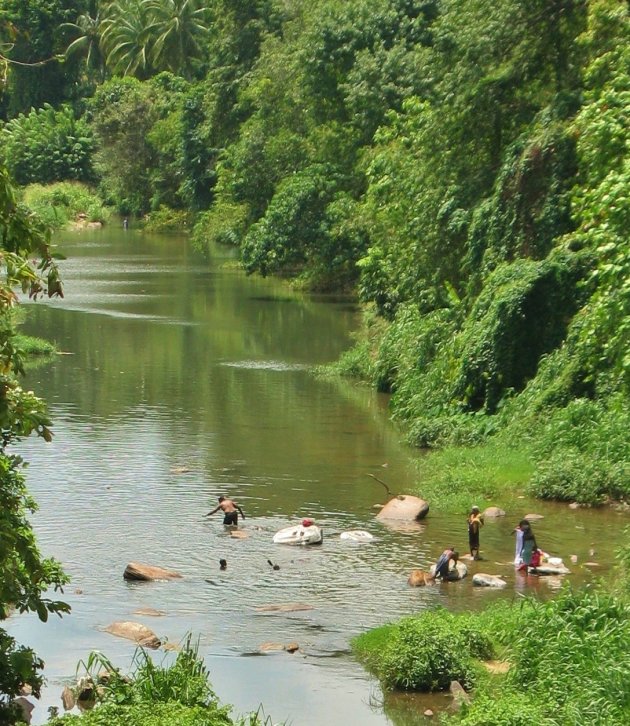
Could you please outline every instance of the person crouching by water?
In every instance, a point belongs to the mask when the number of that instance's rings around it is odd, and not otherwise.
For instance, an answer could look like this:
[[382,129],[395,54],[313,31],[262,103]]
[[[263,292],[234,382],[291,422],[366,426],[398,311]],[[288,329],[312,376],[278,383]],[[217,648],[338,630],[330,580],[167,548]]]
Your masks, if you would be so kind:
[[238,523],[238,512],[240,512],[242,518],[245,519],[245,516],[240,506],[234,502],[234,501],[223,496],[219,496],[218,499],[219,503],[217,507],[204,516],[209,516],[220,510],[222,510],[224,514],[223,524],[229,526],[236,526]]
[[530,522],[523,518],[515,529],[516,537],[515,566],[517,566],[518,571],[527,573],[529,567],[536,568],[540,563],[540,559],[539,552],[534,534]]
[[[459,557],[459,553],[449,546],[440,556],[436,563],[433,578],[439,578],[445,581],[459,579],[459,575],[457,572],[456,567]],[[451,570],[450,563],[454,562],[454,570]]]
[[468,526],[468,531],[470,554],[473,560],[479,560],[480,538],[480,529],[483,525],[484,521],[478,506],[473,506],[467,520]]

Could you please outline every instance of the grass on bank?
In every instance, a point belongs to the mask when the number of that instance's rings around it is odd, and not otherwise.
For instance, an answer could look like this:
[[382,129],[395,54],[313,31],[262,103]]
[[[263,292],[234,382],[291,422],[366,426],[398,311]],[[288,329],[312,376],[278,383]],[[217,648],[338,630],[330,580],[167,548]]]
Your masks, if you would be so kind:
[[446,444],[443,448],[430,450],[419,460],[418,483],[420,496],[439,502],[442,508],[464,510],[473,503],[496,500],[522,494],[555,501],[577,502],[596,506],[613,501],[623,503],[630,501],[630,408],[622,395],[618,394],[599,401],[582,398],[575,399],[562,408],[545,410],[534,417],[515,417],[505,428],[475,445]]
[[530,483],[534,470],[534,457],[528,441],[514,441],[505,436],[498,436],[476,446],[447,446],[442,449],[432,450],[418,459],[418,495],[425,499],[439,504],[440,510],[453,511],[468,511],[473,504],[495,505],[503,503],[513,495],[530,493]]
[[[440,722],[469,726],[580,726],[589,723],[612,726],[630,722],[630,606],[627,587],[624,593],[608,593],[601,587],[573,591],[566,589],[557,599],[544,603],[529,599],[512,604],[498,604],[481,613],[452,615],[441,609],[421,614],[361,635],[353,641],[353,648],[359,659],[378,677],[385,688],[429,691],[444,690],[453,679],[472,692],[472,702],[455,715],[442,714]],[[506,673],[491,674],[482,662],[497,656],[509,666]]]
[[[577,397],[558,406],[546,405],[524,399],[511,401],[496,415],[473,413],[439,417],[432,422],[425,417],[416,420],[400,418],[395,395],[390,402],[390,414],[400,427],[400,436],[416,447],[430,426],[439,434],[435,444],[418,446],[426,455],[418,458],[418,495],[439,503],[442,509],[465,510],[474,502],[491,501],[495,503],[523,494],[543,499],[581,503],[595,506],[611,502],[630,503],[630,407],[624,393],[614,393],[597,399]],[[367,378],[372,382],[365,367],[369,358],[365,344],[360,344],[347,353],[339,363],[317,371],[321,375]],[[536,397],[536,391],[526,393],[532,398]]]
[[208,670],[198,652],[198,647],[188,635],[173,663],[167,664],[156,664],[144,649],[139,648],[134,656],[131,676],[125,675],[102,654],[93,651],[86,663],[80,663],[79,667],[83,666],[85,683],[96,685],[96,702],[93,708],[79,715],[67,714],[63,716],[52,715],[48,722],[49,726],[272,726],[270,718],[264,716],[261,710],[233,721],[230,706],[221,705],[211,686]]
[[78,182],[57,182],[49,185],[31,184],[23,189],[23,201],[45,224],[53,229],[62,229],[68,227],[79,219],[81,214],[86,222],[95,222],[106,223],[111,220],[112,213],[110,209],[106,207],[96,193],[91,190],[88,185]]
[[15,337],[15,345],[27,356],[45,356],[52,355],[58,352],[57,347],[51,342],[41,338],[20,334]]

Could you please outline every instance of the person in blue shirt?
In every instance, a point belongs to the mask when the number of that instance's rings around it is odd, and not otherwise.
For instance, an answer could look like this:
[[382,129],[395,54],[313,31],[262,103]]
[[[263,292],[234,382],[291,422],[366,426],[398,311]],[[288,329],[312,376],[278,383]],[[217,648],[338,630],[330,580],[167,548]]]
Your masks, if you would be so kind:
[[450,564],[452,561],[456,565],[459,558],[458,552],[451,547],[448,547],[440,556],[435,565],[434,577],[446,580],[458,579],[459,577],[456,572],[451,572],[450,568]]

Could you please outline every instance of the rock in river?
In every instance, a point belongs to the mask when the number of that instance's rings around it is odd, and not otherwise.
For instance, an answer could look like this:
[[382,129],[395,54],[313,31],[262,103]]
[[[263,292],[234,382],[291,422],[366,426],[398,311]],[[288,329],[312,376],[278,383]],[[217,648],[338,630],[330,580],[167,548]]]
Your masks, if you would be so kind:
[[424,518],[429,511],[429,503],[422,499],[411,495],[400,495],[387,502],[376,516],[377,519],[392,519],[409,521],[420,520]]
[[475,586],[481,587],[502,588],[507,586],[507,583],[500,577],[493,575],[482,573],[475,573],[472,578],[472,584]]
[[130,562],[126,567],[123,575],[124,579],[130,580],[149,581],[171,580],[183,577],[180,573],[155,566],[134,562]]
[[160,647],[161,642],[154,632],[147,627],[139,623],[128,621],[123,622],[116,622],[106,627],[104,631],[114,635],[132,640],[142,646],[147,648],[156,649]]
[[257,606],[255,609],[261,612],[292,612],[310,610],[314,609],[313,606],[303,603],[288,603],[284,604],[273,604]]

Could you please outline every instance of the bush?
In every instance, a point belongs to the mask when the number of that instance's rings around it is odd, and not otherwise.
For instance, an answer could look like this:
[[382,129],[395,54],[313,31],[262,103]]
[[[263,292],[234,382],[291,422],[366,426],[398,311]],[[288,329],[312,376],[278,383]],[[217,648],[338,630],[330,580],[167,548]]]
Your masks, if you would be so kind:
[[57,350],[56,346],[52,343],[44,339],[26,335],[18,334],[16,337],[15,342],[18,348],[27,356],[34,356],[38,355],[45,356],[55,353]]
[[233,723],[225,714],[199,706],[191,707],[175,702],[165,703],[145,703],[130,705],[124,705],[113,703],[106,703],[80,716],[68,715],[50,720],[48,726],[227,726]]
[[113,700],[119,704],[176,702],[189,707],[200,706],[218,708],[218,702],[209,682],[209,674],[202,660],[198,655],[198,650],[189,636],[173,663],[169,665],[155,665],[145,650],[139,648],[134,658],[135,669],[131,678],[124,677],[103,655],[93,653],[88,660],[86,668],[92,680],[97,681],[94,671],[105,665],[111,676],[105,688],[104,701]]
[[86,185],[76,182],[58,182],[47,186],[33,184],[26,187],[23,194],[25,203],[48,225],[56,229],[60,229],[77,219],[78,215],[85,215],[85,221],[107,222],[110,218],[111,214],[96,194]]
[[145,231],[156,232],[170,231],[175,232],[185,232],[189,231],[192,217],[191,213],[186,211],[172,209],[161,205],[158,210],[149,213],[146,217],[146,221],[144,227]]
[[[390,688],[429,690],[448,687],[450,680],[458,680],[466,687],[476,684],[473,701],[457,715],[443,718],[446,723],[468,726],[580,726],[591,723],[603,726],[616,726],[630,722],[630,608],[627,585],[630,549],[627,544],[619,553],[619,576],[615,595],[594,586],[574,592],[566,588],[557,599],[542,603],[530,598],[517,604],[499,603],[479,613],[454,615],[440,609],[368,632],[353,641],[353,648],[361,660]],[[476,674],[475,658],[487,659],[496,655],[511,665],[507,673],[493,676]]]
[[207,252],[209,247],[215,244],[221,244],[237,247],[245,235],[248,222],[248,208],[245,204],[225,202],[219,199],[212,209],[200,215],[193,232],[193,245],[202,252]]
[[461,715],[446,720],[447,724],[456,724],[463,726],[559,726],[559,722],[547,715],[545,705],[539,702],[529,694],[525,694],[521,692],[503,690],[499,693],[484,693],[475,699],[473,706],[469,708],[464,707]]
[[555,458],[539,462],[529,487],[534,495],[541,498],[563,501],[575,501],[592,504],[601,504],[610,486],[610,480],[601,463],[577,452],[569,450],[556,452]]
[[[39,697],[43,680],[41,673],[45,664],[31,648],[19,645],[4,629],[0,628],[0,724],[10,724],[17,723],[21,712],[20,707],[14,703],[14,699],[20,695],[22,687],[26,684],[30,685],[35,696]],[[6,612],[1,612],[2,616],[6,618]]]
[[630,667],[630,606],[618,598],[589,589],[576,592],[567,591],[557,599],[534,607],[530,618],[522,623],[512,642],[512,660],[514,667],[508,673],[507,682],[516,689],[529,693],[533,700],[550,701],[546,713],[553,714],[561,724],[620,724],[630,722],[630,682],[627,677]]
[[7,123],[2,133],[4,162],[17,183],[23,185],[34,183],[48,184],[55,181],[74,180],[88,182],[94,180],[92,157],[94,145],[92,134],[86,122],[81,119],[76,119],[71,108],[66,106],[57,111],[47,104],[43,108],[31,111],[26,115],[21,114]]
[[326,370],[334,372],[339,375],[365,381],[370,380],[372,373],[372,363],[368,341],[362,341],[343,353],[338,361],[331,366],[326,367]]
[[142,648],[137,649],[133,662],[135,669],[130,677],[125,676],[104,656],[97,652],[92,653],[86,663],[79,663],[87,670],[86,683],[99,684],[94,686],[97,702],[93,708],[80,715],[51,716],[47,726],[234,726],[270,726],[271,718],[265,717],[262,707],[235,722],[230,717],[231,707],[220,705],[210,685],[208,671],[198,653],[198,648],[188,635],[174,662],[169,665],[156,665]]
[[476,682],[477,668],[473,659],[491,657],[493,648],[489,638],[482,632],[475,629],[473,621],[464,617],[459,618],[441,609],[430,613],[403,619],[398,624],[358,637],[353,644],[356,651],[387,688],[397,688],[405,690],[432,691],[447,689],[453,680],[458,681],[468,690]]
[[542,433],[537,436],[538,463],[530,488],[537,497],[597,504],[609,497],[622,499],[630,497],[630,443],[626,434],[630,426],[630,415],[624,396],[619,394],[600,401],[576,399],[563,408],[547,414]]
[[447,722],[471,726],[525,726],[533,723],[548,726],[578,726],[589,723],[611,726],[630,722],[630,686],[627,675],[630,664],[630,607],[626,599],[593,589],[588,588],[575,592],[566,590],[555,600],[543,604],[529,599],[519,608],[513,607],[506,614],[504,605],[476,616],[478,630],[485,626],[505,645],[511,667],[506,675],[496,680],[484,683],[472,703],[458,716]]

